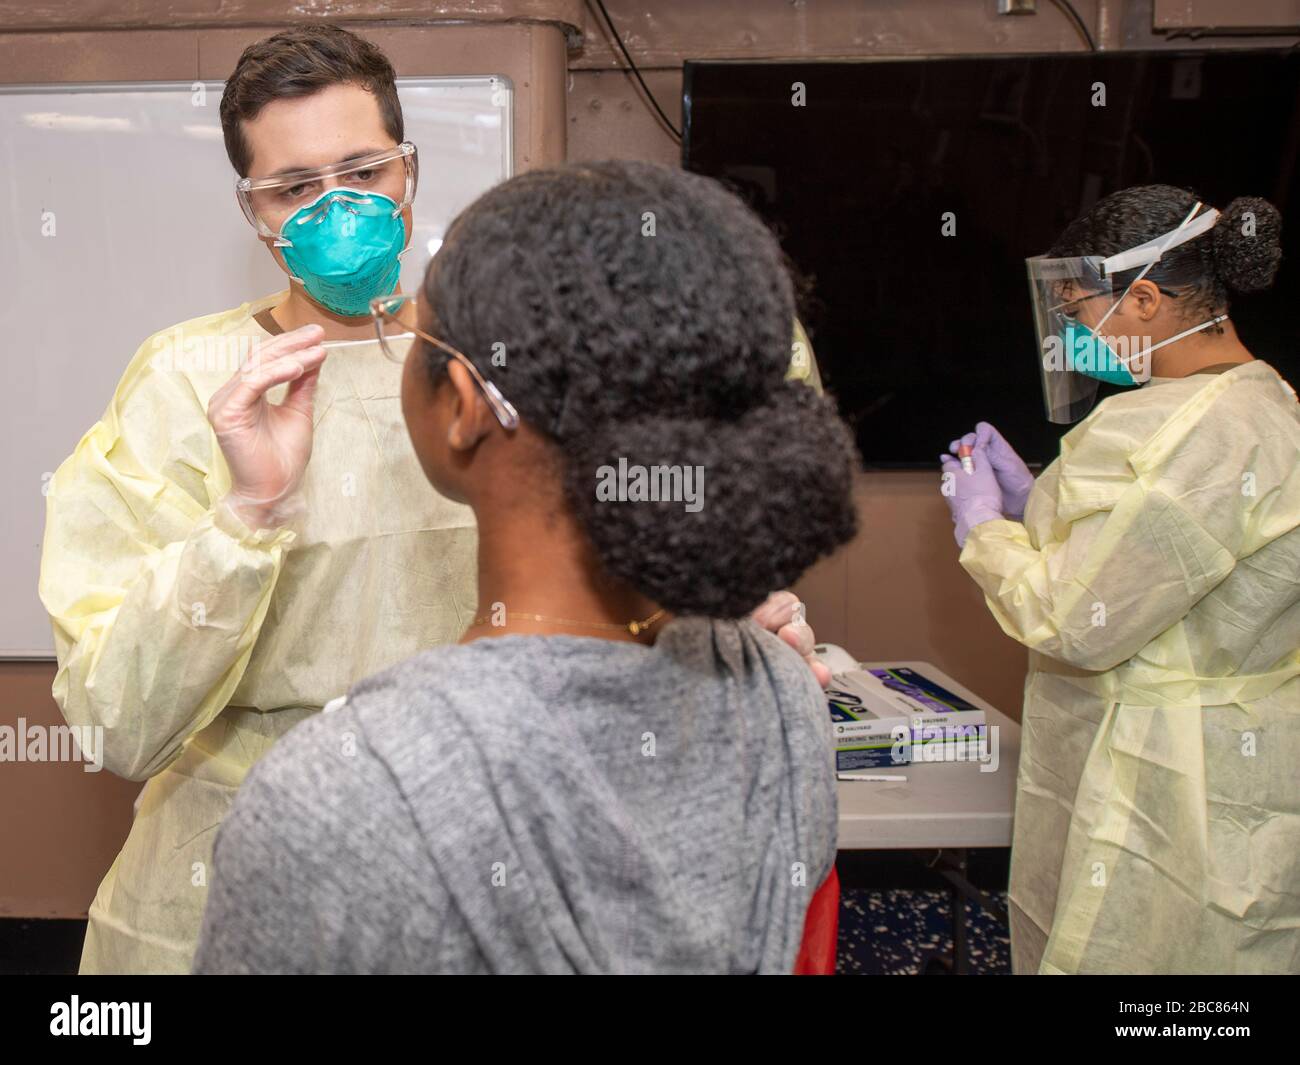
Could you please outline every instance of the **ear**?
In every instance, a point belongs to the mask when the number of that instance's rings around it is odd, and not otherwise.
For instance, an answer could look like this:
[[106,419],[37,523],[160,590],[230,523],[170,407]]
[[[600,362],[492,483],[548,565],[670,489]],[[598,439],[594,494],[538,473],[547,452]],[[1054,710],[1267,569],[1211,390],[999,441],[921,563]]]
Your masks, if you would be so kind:
[[1143,322],[1150,322],[1159,311],[1163,301],[1163,296],[1156,284],[1146,279],[1142,279],[1135,283],[1129,291],[1126,299],[1134,301],[1129,312],[1134,314]]
[[282,249],[274,243],[277,238],[270,236],[266,236],[258,232],[258,239],[272,256],[279,268],[287,275],[293,276],[293,271],[288,265],[283,256]]
[[496,420],[469,371],[455,358],[449,360],[447,368],[448,384],[451,390],[451,414],[447,427],[447,439],[449,447],[454,451],[467,451],[472,449],[489,434]]
[[403,222],[406,238],[403,248],[404,251],[410,248],[413,237],[413,205],[408,205],[402,212],[401,217]]

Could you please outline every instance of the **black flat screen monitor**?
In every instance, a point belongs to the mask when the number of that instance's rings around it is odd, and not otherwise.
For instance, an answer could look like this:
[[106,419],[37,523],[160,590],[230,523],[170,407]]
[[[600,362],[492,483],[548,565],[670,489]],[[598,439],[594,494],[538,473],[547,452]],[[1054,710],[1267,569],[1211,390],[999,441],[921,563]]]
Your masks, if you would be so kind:
[[[1283,211],[1284,260],[1274,290],[1234,300],[1231,314],[1246,345],[1296,385],[1300,363],[1300,216],[1293,217],[1300,132],[1300,54],[1276,50],[961,57],[814,63],[690,62],[685,68],[683,166],[731,183],[771,225],[811,290],[801,309],[821,367],[869,467],[932,466],[953,435],[982,419],[995,423],[1030,462],[1051,461],[1065,427],[1045,421],[1024,260],[1047,251],[1065,226],[1108,192],[1134,185],[1165,183],[1191,188],[1217,208],[1241,195],[1263,195]],[[943,220],[951,211],[956,235],[944,236]]]

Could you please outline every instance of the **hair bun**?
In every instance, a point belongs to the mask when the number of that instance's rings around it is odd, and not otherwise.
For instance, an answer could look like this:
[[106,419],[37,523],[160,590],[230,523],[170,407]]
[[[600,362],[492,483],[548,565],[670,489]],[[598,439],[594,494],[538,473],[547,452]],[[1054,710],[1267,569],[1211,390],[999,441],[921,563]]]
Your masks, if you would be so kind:
[[[759,407],[734,420],[706,420],[649,415],[595,426],[566,446],[565,488],[570,505],[589,535],[606,569],[673,613],[737,619],[757,607],[770,592],[787,587],[816,560],[852,538],[856,525],[851,482],[857,462],[855,445],[831,402],[801,383],[787,383]],[[601,501],[596,484],[620,466],[620,460],[630,468],[694,470],[698,499],[689,508],[680,501]]]
[[1281,215],[1277,208],[1264,199],[1256,197],[1238,197],[1223,209],[1212,231],[1216,274],[1230,290],[1242,293],[1264,290],[1272,286],[1281,258]]

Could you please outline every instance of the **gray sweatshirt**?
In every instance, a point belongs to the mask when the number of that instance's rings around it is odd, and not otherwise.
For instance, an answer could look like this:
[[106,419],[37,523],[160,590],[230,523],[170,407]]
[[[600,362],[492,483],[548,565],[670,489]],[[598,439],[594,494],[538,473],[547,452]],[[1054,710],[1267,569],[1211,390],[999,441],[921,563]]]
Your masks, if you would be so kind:
[[653,647],[581,637],[505,636],[431,650],[355,685],[343,706],[294,727],[250,773],[216,839],[212,882],[195,963],[196,972],[790,973],[810,899],[834,861],[837,812],[829,718],[823,693],[797,653],[754,624],[690,618],[668,623]]

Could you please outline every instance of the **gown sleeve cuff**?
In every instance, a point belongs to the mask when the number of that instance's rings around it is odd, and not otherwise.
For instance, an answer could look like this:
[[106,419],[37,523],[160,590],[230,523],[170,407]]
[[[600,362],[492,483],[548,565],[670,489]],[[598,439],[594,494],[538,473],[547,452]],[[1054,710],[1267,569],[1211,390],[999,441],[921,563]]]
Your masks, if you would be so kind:
[[213,525],[239,543],[246,546],[287,546],[293,543],[297,536],[296,532],[286,524],[268,528],[252,528],[235,512],[228,497],[218,503],[213,513]]

